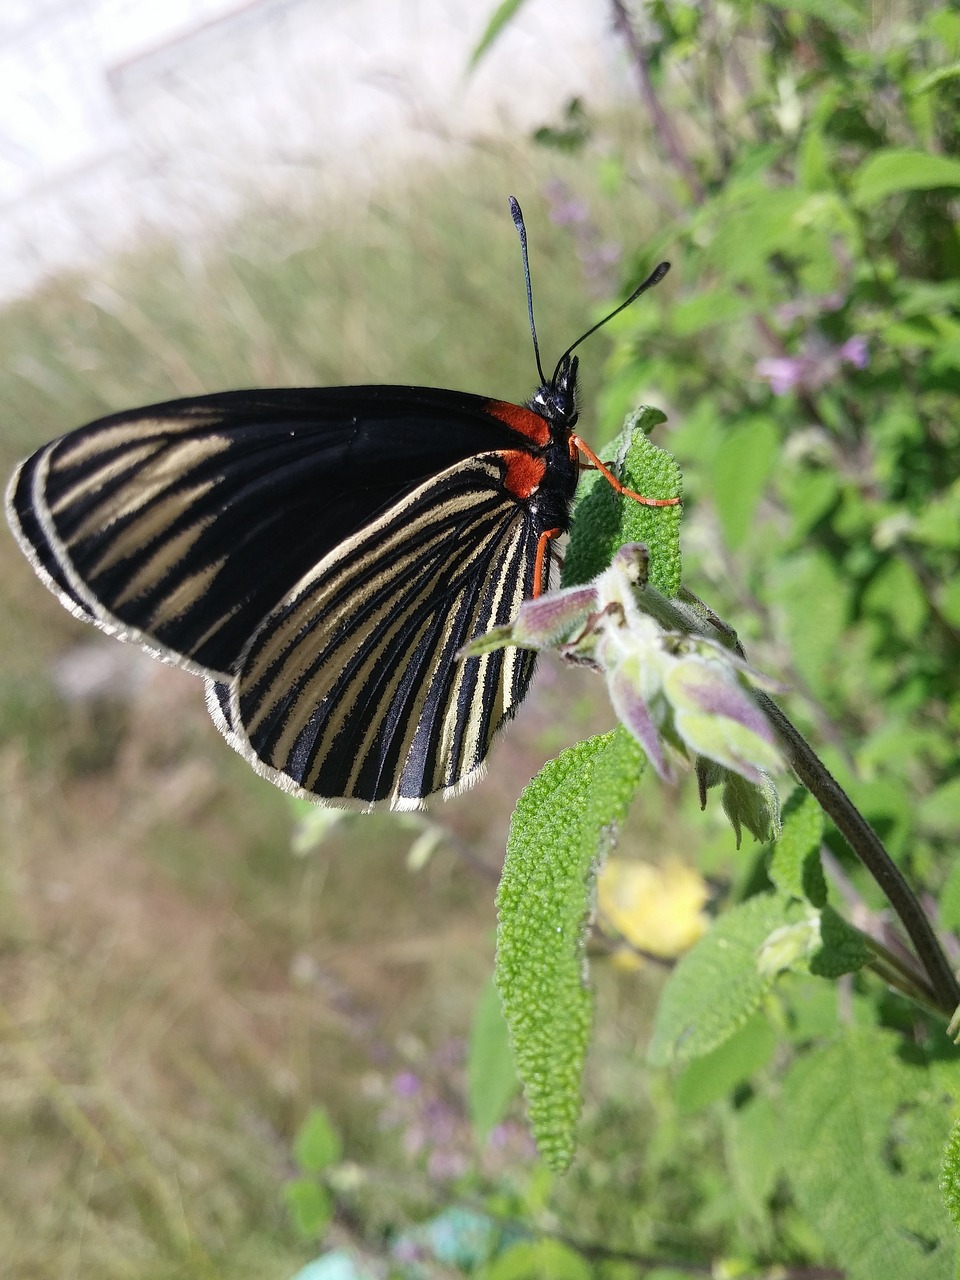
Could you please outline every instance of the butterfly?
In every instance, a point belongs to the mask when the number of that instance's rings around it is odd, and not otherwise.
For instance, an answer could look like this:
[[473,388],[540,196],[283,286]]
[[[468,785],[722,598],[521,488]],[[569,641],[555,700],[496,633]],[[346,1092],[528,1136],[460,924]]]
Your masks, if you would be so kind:
[[[7,520],[36,573],[74,615],[204,678],[210,715],[227,740],[260,774],[293,794],[340,807],[414,809],[432,794],[452,795],[478,780],[493,737],[525,697],[534,671],[535,653],[514,647],[463,658],[460,651],[475,638],[514,619],[523,600],[549,588],[554,570],[553,541],[567,531],[582,455],[624,493],[650,505],[673,504],[629,493],[576,435],[578,361],[572,344],[547,380],[539,360],[523,216],[510,199],[522,246],[529,315],[541,385],[526,406],[440,388],[384,386],[229,391],[158,404],[101,418],[42,447],[16,469],[7,491]],[[621,305],[620,310],[666,274],[665,262]]]

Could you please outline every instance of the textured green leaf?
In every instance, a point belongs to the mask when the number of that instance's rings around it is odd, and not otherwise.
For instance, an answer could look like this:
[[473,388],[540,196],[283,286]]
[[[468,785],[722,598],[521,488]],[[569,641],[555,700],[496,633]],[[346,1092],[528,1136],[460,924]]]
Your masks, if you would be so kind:
[[760,894],[736,906],[718,918],[710,931],[682,958],[664,988],[656,1014],[653,1038],[647,1054],[654,1066],[689,1061],[715,1049],[738,1030],[754,1012],[777,977],[775,971],[762,972],[758,966],[758,950],[774,930],[792,921],[789,896],[782,894]]
[[960,1231],[960,1120],[956,1120],[951,1129],[944,1150],[940,1175],[940,1189],[946,1208],[956,1228]]
[[947,1123],[947,1106],[925,1067],[906,1063],[900,1055],[900,1038],[879,1029],[853,1029],[829,1046],[797,1060],[783,1084],[781,1138],[788,1178],[800,1207],[851,1280],[932,1280],[955,1275],[957,1239],[936,1191],[936,1171]]
[[[590,581],[608,566],[616,549],[628,542],[643,542],[650,552],[649,583],[672,598],[679,589],[681,573],[679,535],[682,508],[678,505],[660,508],[647,506],[618,494],[601,475],[588,473],[581,483],[561,580],[565,587]],[[643,408],[629,418],[624,431],[599,454],[626,486],[645,496],[655,498],[675,497],[681,493],[681,476],[674,457],[652,444],[645,433],[665,418],[657,409]]]
[[733,549],[739,548],[753,529],[757,505],[775,466],[779,451],[779,434],[772,418],[758,415],[738,424],[727,434],[714,460],[711,472],[714,498],[727,544]]
[[960,160],[922,151],[903,148],[883,150],[867,159],[854,174],[852,186],[852,201],[859,206],[867,206],[890,195],[906,191],[947,187],[960,187]]
[[873,954],[863,934],[847,922],[828,904],[822,909],[820,917],[820,928],[821,946],[809,959],[809,971],[814,975],[833,979],[847,973],[855,972],[868,963]]
[[823,831],[823,815],[820,807],[808,791],[797,788],[782,810],[782,831],[773,849],[769,869],[770,880],[783,892],[810,901],[814,906],[821,907],[826,901],[827,892],[820,859],[819,849]]
[[493,1128],[502,1120],[518,1090],[519,1084],[507,1026],[503,1014],[500,997],[495,985],[492,981],[485,986],[476,1008],[471,1028],[467,1064],[467,1095],[470,1118],[478,1140],[483,1141]]
[[[746,828],[758,841],[764,842],[775,839],[780,830],[780,809],[778,793],[772,779],[766,774],[760,783],[756,784],[729,770],[722,770],[722,808],[733,828],[739,850],[742,837],[742,829]],[[698,769],[703,777],[703,757],[698,763]]]
[[584,935],[593,900],[596,866],[626,813],[644,763],[643,752],[627,732],[619,728],[574,746],[546,765],[522,793],[513,817],[497,902],[499,915],[496,977],[537,1144],[546,1163],[556,1169],[566,1168],[573,1155],[575,1126],[581,1103],[580,1085],[592,1020],[592,996],[587,982]]

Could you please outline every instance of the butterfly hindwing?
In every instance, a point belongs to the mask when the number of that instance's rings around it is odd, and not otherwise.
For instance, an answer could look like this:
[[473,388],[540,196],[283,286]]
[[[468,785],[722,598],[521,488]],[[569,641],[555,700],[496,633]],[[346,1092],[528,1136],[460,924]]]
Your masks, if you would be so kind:
[[495,731],[515,710],[533,674],[534,654],[512,648],[464,660],[457,656],[469,640],[511,620],[532,586],[533,562],[541,530],[534,514],[504,489],[505,454],[487,454],[454,465],[401,500],[318,564],[262,622],[247,648],[234,681],[213,685],[208,698],[214,718],[229,740],[262,773],[291,790],[360,805],[388,801],[395,807],[413,807],[430,792],[453,792],[477,776]]

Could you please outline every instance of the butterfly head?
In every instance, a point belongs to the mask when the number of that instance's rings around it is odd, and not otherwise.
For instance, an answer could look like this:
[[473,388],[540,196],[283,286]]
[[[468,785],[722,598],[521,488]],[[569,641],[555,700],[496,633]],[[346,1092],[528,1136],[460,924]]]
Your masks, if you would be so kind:
[[531,409],[552,424],[560,425],[569,430],[575,426],[579,415],[577,382],[578,372],[578,357],[567,354],[562,358],[549,382],[544,381],[529,403]]

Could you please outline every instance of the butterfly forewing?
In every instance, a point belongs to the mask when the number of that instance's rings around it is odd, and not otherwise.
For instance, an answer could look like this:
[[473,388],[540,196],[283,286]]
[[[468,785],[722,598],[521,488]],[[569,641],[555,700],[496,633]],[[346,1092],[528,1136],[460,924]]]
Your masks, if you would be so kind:
[[105,418],[52,443],[24,463],[9,487],[7,512],[23,547],[46,582],[73,611],[122,637],[136,639],[197,671],[230,674],[259,622],[322,558],[391,503],[431,475],[472,454],[516,443],[516,433],[484,412],[484,399],[441,390],[377,387],[226,393]]
[[319,564],[263,622],[245,655],[233,688],[213,691],[214,716],[235,746],[279,784],[320,796],[338,796],[362,805],[387,800],[400,807],[417,804],[424,795],[466,785],[480,768],[494,732],[521,700],[533,671],[533,654],[511,649],[462,661],[457,654],[470,639],[511,619],[532,587],[532,562],[541,531],[527,508],[504,491],[502,456],[490,454],[456,465],[413,492]]

